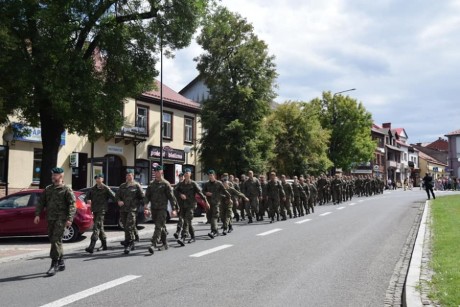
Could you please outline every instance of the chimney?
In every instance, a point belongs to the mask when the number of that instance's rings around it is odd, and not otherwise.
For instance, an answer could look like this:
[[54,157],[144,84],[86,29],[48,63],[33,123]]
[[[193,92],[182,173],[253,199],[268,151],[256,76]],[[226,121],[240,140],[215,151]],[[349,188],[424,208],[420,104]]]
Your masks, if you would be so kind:
[[384,128],[392,129],[391,128],[391,123],[383,123],[382,126]]
[[417,146],[421,146],[422,145],[419,141],[417,144],[416,142]]

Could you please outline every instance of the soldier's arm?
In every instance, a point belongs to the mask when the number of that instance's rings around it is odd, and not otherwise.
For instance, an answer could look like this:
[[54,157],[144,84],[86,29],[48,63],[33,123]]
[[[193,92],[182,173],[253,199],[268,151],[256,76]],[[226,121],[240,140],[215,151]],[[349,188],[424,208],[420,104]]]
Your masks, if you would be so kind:
[[258,196],[261,197],[262,195],[262,188],[259,180],[256,180],[256,186],[258,190]]
[[122,191],[121,193],[122,187],[120,186],[115,195],[115,200],[116,202],[123,201],[122,196]]
[[115,194],[111,188],[109,187],[106,188],[107,194],[107,198],[112,200],[115,201]]
[[196,182],[193,182],[194,187],[194,191],[196,195],[197,194],[205,201],[207,201],[206,197],[201,189]]
[[66,199],[68,206],[68,208],[67,221],[72,222],[73,220],[73,218],[76,212],[76,200],[75,195],[72,190],[71,188],[68,188],[66,195]]
[[151,194],[151,186],[149,185],[146,190],[145,196],[144,199],[144,204],[146,205],[150,202]]
[[230,198],[231,198],[231,196],[228,190],[226,189],[225,188],[221,182],[220,184],[220,191],[222,195],[223,193],[223,196]]
[[138,200],[143,200],[144,198],[144,193],[142,188],[140,184],[137,184],[137,188],[136,192]]
[[172,206],[173,210],[177,211],[178,209],[177,200],[175,196],[174,195],[173,190],[169,183],[168,182],[166,189],[166,195]]

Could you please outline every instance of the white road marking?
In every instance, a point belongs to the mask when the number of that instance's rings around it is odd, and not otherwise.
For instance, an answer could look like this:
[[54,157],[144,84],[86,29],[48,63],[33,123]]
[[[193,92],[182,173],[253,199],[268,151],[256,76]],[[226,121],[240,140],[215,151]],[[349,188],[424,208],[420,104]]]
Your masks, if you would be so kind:
[[349,206],[353,206],[357,204],[355,203],[350,203]]
[[283,230],[278,228],[276,229],[275,229],[262,233],[256,235],[258,236],[264,236],[277,232]]
[[310,219],[306,219],[299,221],[295,222],[295,224],[301,224],[312,220]]
[[141,277],[141,276],[132,275],[128,275],[121,278],[113,280],[95,287],[85,290],[63,298],[42,306],[40,307],[59,307],[67,305],[75,302],[82,299],[98,293],[120,285]]
[[330,214],[333,212],[326,212],[319,215],[320,216],[325,216]]
[[233,246],[234,245],[227,244],[226,245],[222,245],[217,247],[206,250],[192,255],[189,256],[191,257],[196,257],[196,258],[200,257],[216,252]]
[[345,207],[344,207],[339,207],[335,209],[340,210],[345,209]]

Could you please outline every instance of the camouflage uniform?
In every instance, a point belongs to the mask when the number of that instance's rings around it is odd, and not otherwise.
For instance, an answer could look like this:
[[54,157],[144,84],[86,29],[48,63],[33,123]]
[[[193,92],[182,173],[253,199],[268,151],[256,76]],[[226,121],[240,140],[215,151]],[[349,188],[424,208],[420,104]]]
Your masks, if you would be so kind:
[[144,197],[143,191],[139,183],[134,181],[131,183],[126,182],[121,184],[116,194],[116,202],[123,201],[124,205],[120,207],[120,215],[121,221],[124,227],[125,239],[125,246],[133,243],[135,239],[135,234],[134,230],[136,227],[136,218],[139,205],[139,202],[143,201]]
[[252,179],[248,177],[243,184],[243,192],[250,201],[246,204],[246,213],[249,219],[249,222],[252,223],[252,217],[259,215],[259,198],[262,194],[262,191],[260,183],[258,179],[254,177]]
[[338,204],[341,203],[341,191],[342,181],[337,177],[332,180],[331,184],[332,198],[334,204]]
[[267,193],[267,182],[264,178],[263,180],[259,180],[260,182],[261,189],[262,193],[261,195],[261,199],[259,203],[259,210],[257,218],[258,221],[263,221],[266,211],[268,214]]
[[299,184],[299,185],[303,191],[303,193],[301,193],[301,201],[302,205],[301,207],[302,209],[301,216],[304,216],[304,209],[306,214],[309,214],[308,205],[308,200],[310,196],[309,186],[306,184],[303,178],[301,178]]
[[106,235],[104,229],[104,222],[105,214],[108,209],[108,199],[115,201],[115,194],[109,187],[102,183],[99,187],[97,184],[91,188],[86,197],[86,201],[91,201],[91,208],[93,215],[93,219],[94,223],[93,228],[93,232],[91,237],[91,241],[97,241],[98,237],[102,242],[106,242]]
[[234,187],[229,186],[225,188],[229,193],[230,194],[230,198],[226,197],[222,203],[221,206],[221,214],[220,218],[223,224],[223,234],[225,235],[227,231],[229,232],[233,231],[232,222],[232,209],[235,205],[233,200],[237,198],[238,197],[244,198],[246,196],[245,195],[234,188]]
[[148,205],[149,201],[151,205],[152,219],[155,225],[155,229],[151,241],[153,246],[156,247],[156,244],[160,238],[163,244],[163,248],[167,250],[166,227],[166,221],[168,213],[168,199],[170,202],[173,210],[177,210],[177,203],[176,199],[173,194],[171,185],[168,181],[163,178],[157,178],[151,182],[147,188],[144,199],[144,203]]
[[269,213],[269,218],[271,218],[271,223],[272,221],[273,223],[275,214],[278,216],[276,220],[279,220],[279,214],[280,200],[281,198],[285,198],[285,193],[281,184],[280,181],[276,180],[270,180],[267,184],[267,202]]
[[50,257],[53,261],[57,261],[63,258],[62,238],[65,228],[66,221],[72,222],[77,209],[75,205],[76,200],[75,196],[71,188],[65,185],[48,185],[45,189],[35,210],[35,215],[38,216],[46,206],[46,212],[48,224],[48,236],[51,244],[50,253]]
[[294,193],[292,185],[288,182],[286,180],[283,184],[282,182],[283,189],[285,193],[285,200],[280,202],[282,203],[281,204],[280,213],[284,221],[287,218],[286,213],[291,219],[292,217],[291,204],[292,199],[294,199]]
[[[197,206],[197,201],[194,195],[198,194],[203,200],[207,200],[201,189],[195,181],[191,180],[187,182],[184,180],[176,185],[175,190],[176,196],[178,200],[182,203],[182,207],[179,213],[183,221],[183,226],[181,236],[181,238],[187,238],[190,233],[191,240],[195,240],[195,234],[192,222],[194,216],[194,212]],[[180,194],[184,194],[186,196],[185,200],[181,200]]]
[[301,216],[301,212],[302,214],[303,212],[301,200],[301,194],[304,193],[304,192],[298,181],[294,181],[293,185],[292,183],[293,196],[294,202],[293,200],[293,205],[294,217]]
[[314,207],[316,204],[317,193],[317,189],[315,184],[310,182],[310,183],[306,184],[308,185],[309,193],[309,197],[307,203],[308,204],[307,209],[307,214],[313,213],[314,213]]
[[219,212],[221,205],[222,197],[224,196],[230,198],[230,194],[224,187],[221,181],[216,180],[214,181],[210,180],[203,185],[203,190],[202,190],[205,195],[209,192],[213,194],[209,198],[207,195],[207,199],[210,204],[211,218],[211,235],[218,235],[218,230],[217,221],[219,217]]

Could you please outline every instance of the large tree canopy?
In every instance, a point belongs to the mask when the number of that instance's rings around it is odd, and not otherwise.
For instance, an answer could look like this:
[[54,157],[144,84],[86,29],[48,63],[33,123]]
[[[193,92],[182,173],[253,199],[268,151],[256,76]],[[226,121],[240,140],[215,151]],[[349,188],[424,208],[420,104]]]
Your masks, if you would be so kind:
[[346,171],[350,170],[354,163],[359,163],[372,161],[376,145],[371,136],[372,118],[371,113],[366,110],[362,103],[348,96],[338,95],[333,95],[329,92],[323,92],[322,99],[315,99],[311,102],[315,107],[320,115],[321,126],[325,129],[331,131],[331,135],[329,149],[329,158],[333,163],[335,168],[341,168]]
[[153,86],[153,79],[157,74],[155,66],[160,43],[170,50],[184,47],[188,45],[206,9],[208,0],[71,0],[49,1],[27,0],[2,0],[0,7],[0,94],[0,123],[6,124],[9,115],[16,115],[21,122],[35,126],[40,125],[42,130],[43,155],[40,185],[43,186],[50,182],[49,170],[56,164],[61,134],[66,130],[88,136],[93,141],[101,134],[109,138],[123,123],[122,111],[124,98],[137,95]]
[[271,162],[272,167],[280,173],[288,175],[317,174],[327,171],[332,165],[327,155],[330,135],[330,131],[323,129],[320,123],[318,114],[312,104],[303,102],[285,102],[277,107],[273,112],[269,118],[269,122],[274,134],[276,140],[275,155]]
[[202,137],[200,150],[204,167],[224,171],[239,173],[252,169],[256,171],[263,171],[267,166],[268,159],[271,153],[273,138],[269,135],[263,121],[270,111],[270,105],[275,96],[274,91],[274,81],[276,77],[274,58],[268,54],[267,45],[254,34],[252,25],[239,15],[219,6],[212,15],[206,20],[202,31],[197,40],[205,52],[196,59],[198,69],[210,92],[210,98],[204,102],[201,120],[205,131]]

